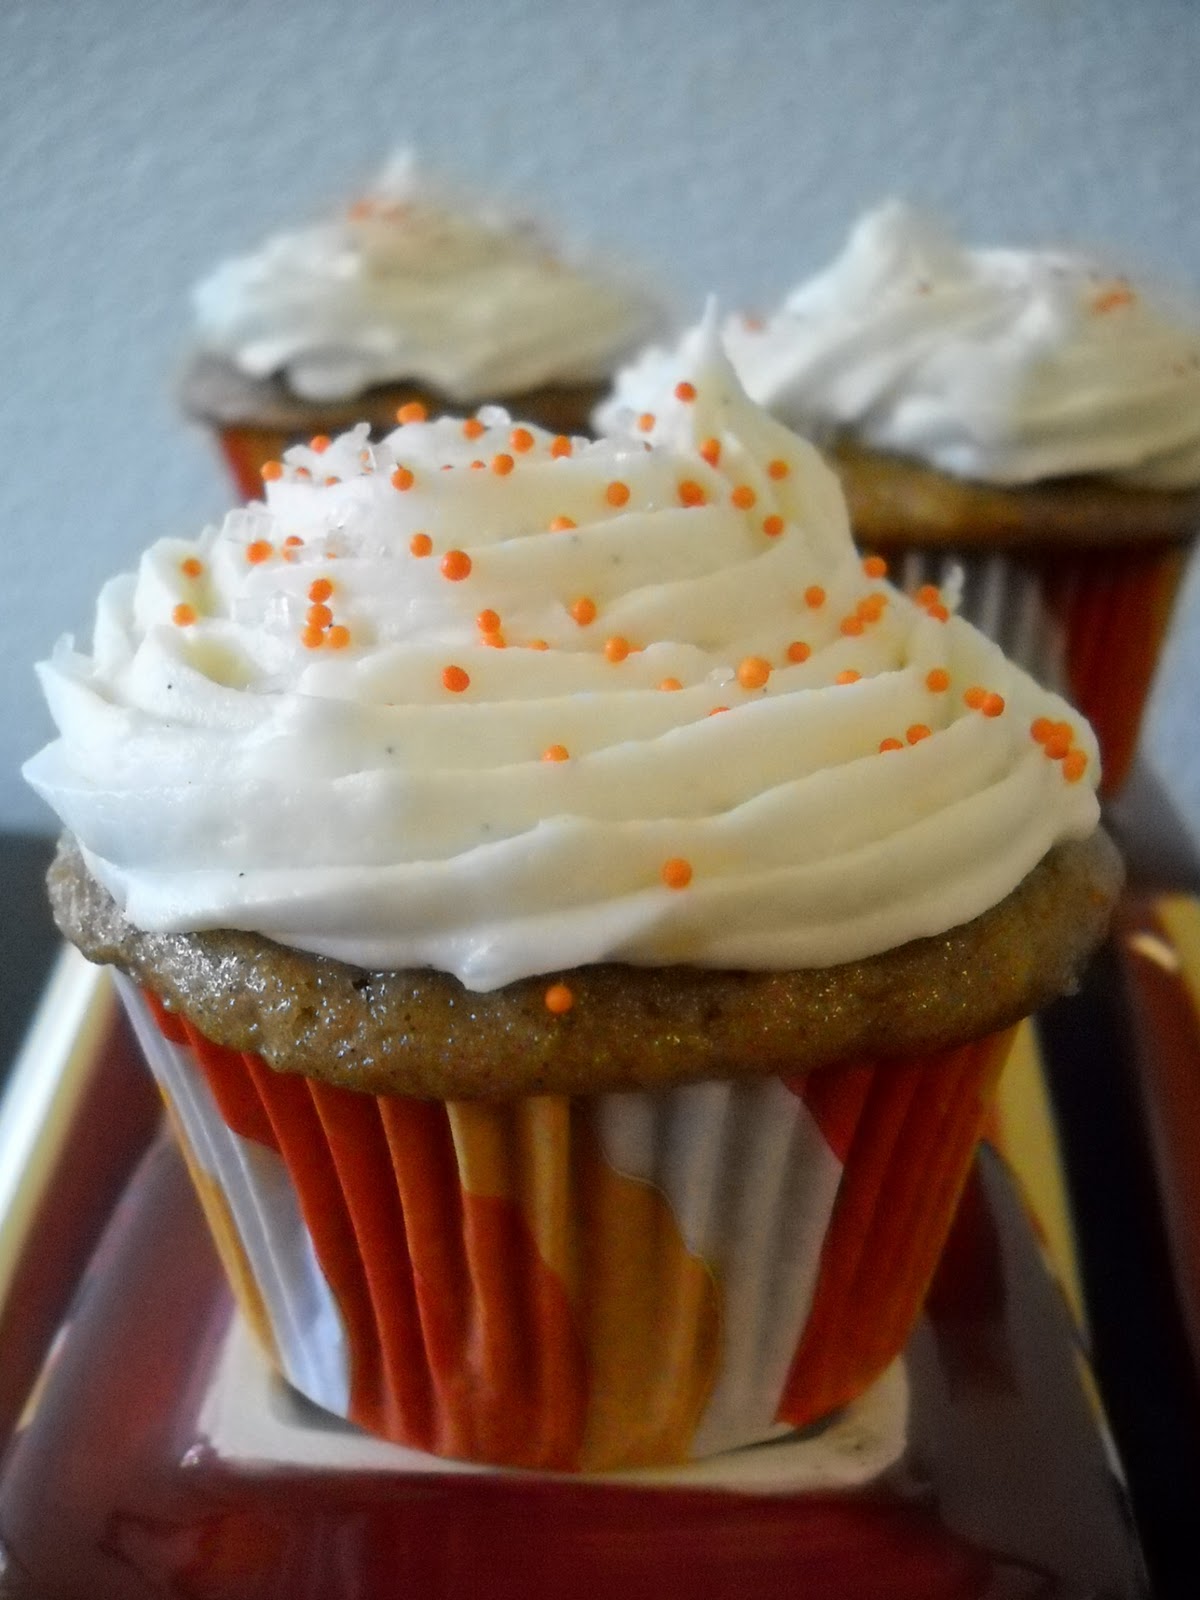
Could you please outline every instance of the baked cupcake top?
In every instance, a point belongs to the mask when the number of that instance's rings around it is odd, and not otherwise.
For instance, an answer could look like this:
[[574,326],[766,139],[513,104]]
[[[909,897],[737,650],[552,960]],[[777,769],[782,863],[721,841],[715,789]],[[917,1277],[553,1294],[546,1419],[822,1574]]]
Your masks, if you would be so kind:
[[272,237],[255,253],[223,263],[195,289],[196,339],[201,352],[224,359],[249,380],[280,376],[292,395],[313,403],[343,400],[398,379],[427,385],[455,402],[516,395],[548,383],[586,383],[603,377],[662,320],[660,309],[642,289],[616,273],[599,271],[554,246],[532,225],[487,202],[475,201],[430,184],[407,151],[393,160],[368,192],[341,216]]
[[79,841],[87,867],[134,927],[155,934],[234,928],[364,969],[437,969],[479,993],[540,974],[601,963],[759,970],[813,968],[858,960],[964,925],[1005,900],[1058,843],[1089,837],[1098,824],[1096,743],[1087,725],[953,612],[954,594],[902,594],[852,546],[838,484],[813,449],[745,397],[710,327],[699,331],[663,413],[629,434],[593,443],[540,433],[488,408],[472,419],[409,420],[373,447],[362,429],[293,449],[267,473],[266,497],[192,540],[163,539],[100,593],[91,655],[63,640],[39,672],[61,735],[25,771]]
[[[748,392],[791,425],[818,436],[845,435],[860,445],[920,461],[953,476],[999,485],[1022,485],[1066,476],[1097,475],[1131,485],[1170,490],[1200,486],[1200,313],[1180,310],[1080,254],[967,247],[910,206],[894,200],[860,219],[840,256],[824,271],[799,285],[765,323],[730,318],[724,331],[729,353]],[[618,427],[620,415],[655,409],[678,364],[678,352],[652,348],[620,375],[614,393],[597,416],[602,428]]]

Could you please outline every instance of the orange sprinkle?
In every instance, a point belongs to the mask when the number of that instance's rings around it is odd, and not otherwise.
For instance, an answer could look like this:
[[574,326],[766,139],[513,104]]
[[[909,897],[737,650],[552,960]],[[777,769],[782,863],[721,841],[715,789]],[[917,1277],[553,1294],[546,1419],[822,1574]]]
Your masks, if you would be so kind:
[[319,434],[312,437],[309,444],[310,449],[315,453],[322,454],[329,448],[331,441],[328,435]]
[[559,458],[569,456],[573,453],[573,443],[570,437],[565,435],[559,435],[554,438],[550,447],[550,453],[552,457]]
[[866,576],[873,579],[880,579],[887,575],[888,567],[885,559],[876,555],[865,557],[862,563],[862,567]]
[[297,466],[294,470],[295,478],[299,480],[310,481],[312,476],[311,472],[307,467],[301,466]]
[[1054,731],[1055,726],[1052,720],[1042,715],[1034,720],[1030,728],[1031,737],[1037,742],[1043,744],[1050,738]]
[[469,466],[471,470],[486,470],[486,464],[481,458],[470,461]]
[[451,581],[461,581],[470,575],[472,568],[472,562],[470,557],[466,552],[456,549],[449,551],[443,556],[440,567],[443,576]]
[[860,680],[862,674],[854,669],[845,669],[836,675],[834,681],[836,685],[842,686],[851,684]]
[[190,557],[183,560],[180,565],[180,569],[183,575],[192,579],[200,577],[204,570],[202,562],[198,558]]
[[664,884],[669,888],[679,890],[687,887],[692,880],[693,870],[691,863],[684,858],[670,858],[662,864],[660,875]]
[[476,625],[482,633],[493,633],[500,629],[502,619],[494,609],[488,608],[481,611],[476,618]]
[[768,682],[771,672],[771,664],[763,658],[749,655],[741,661],[737,669],[738,680],[743,689],[752,690],[761,688]]
[[659,690],[669,692],[682,690],[682,685],[681,681],[673,677],[666,677],[658,685]]
[[350,644],[350,634],[349,629],[342,625],[334,625],[328,628],[326,635],[326,640],[329,647],[336,650],[344,648]]
[[491,471],[498,476],[507,476],[513,471],[515,464],[514,458],[510,454],[501,452],[493,456],[491,463]]
[[560,983],[549,985],[544,994],[544,1003],[548,1011],[554,1015],[562,1015],[570,1011],[574,1005],[575,999],[573,992],[567,985]]
[[605,656],[610,663],[618,663],[624,661],[629,654],[631,648],[629,643],[623,636],[612,636],[606,642],[604,648]]
[[569,608],[572,617],[578,625],[585,626],[594,621],[597,611],[595,603],[591,598],[585,596],[575,600]]
[[414,400],[401,405],[396,412],[396,420],[400,425],[425,421],[428,416],[428,408],[424,403]]
[[916,723],[910,726],[906,731],[906,739],[909,744],[913,745],[931,736],[931,729],[925,724]]
[[317,649],[324,643],[325,635],[323,629],[309,624],[300,633],[301,643],[308,649]]
[[502,632],[498,630],[487,630],[482,633],[481,641],[486,647],[502,649],[506,647],[506,640]]
[[710,716],[714,716],[723,713],[728,712],[730,708],[724,705],[719,705],[712,708],[708,714]]
[[267,540],[257,540],[246,546],[246,560],[252,564],[260,564],[270,559],[274,552],[274,546]]
[[678,484],[678,496],[681,504],[686,507],[701,506],[707,503],[707,494],[703,487],[693,480],[687,479]]
[[407,491],[414,485],[414,475],[410,469],[403,467],[399,467],[391,474],[391,484],[399,491]]
[[1071,747],[1070,737],[1062,731],[1060,726],[1056,726],[1044,743],[1043,747],[1047,757],[1053,760],[1062,760],[1069,754]]
[[674,393],[675,397],[682,402],[688,403],[695,400],[697,391],[694,385],[687,381],[681,381],[675,386]]
[[714,468],[719,464],[721,449],[720,441],[713,436],[704,440],[699,447],[699,455]]
[[289,535],[283,541],[283,546],[285,550],[293,550],[299,548],[304,544],[304,540],[300,537],[296,535]]
[[417,532],[411,537],[409,546],[411,555],[418,558],[430,556],[432,550],[432,539],[427,533]]
[[748,510],[755,505],[757,498],[755,491],[748,484],[735,487],[731,494],[731,503],[739,509]]
[[527,429],[523,427],[518,427],[513,429],[510,435],[510,445],[513,450],[519,453],[527,452],[533,448],[535,442],[533,434]]
[[969,708],[977,710],[982,709],[987,692],[982,686],[974,685],[965,690],[963,696],[963,701]]
[[445,667],[442,673],[442,681],[444,688],[453,693],[461,693],[469,687],[470,679],[466,671],[459,666],[451,664]]
[[549,648],[548,642],[540,638],[536,638],[528,641],[526,648],[539,651],[547,651]]
[[308,625],[322,629],[329,627],[333,619],[333,614],[330,608],[325,604],[317,603],[310,606],[306,614],[306,621]]
[[786,651],[787,659],[794,663],[802,663],[811,657],[811,648],[805,641],[795,640],[789,644]]
[[902,741],[893,737],[888,737],[881,741],[878,748],[880,753],[885,753],[889,751],[902,749],[904,747]]
[[856,615],[867,622],[875,622],[879,620],[887,604],[887,598],[884,594],[878,592],[867,595],[859,601],[856,610]]
[[855,614],[842,618],[839,624],[839,629],[842,634],[848,636],[860,636],[865,630],[865,625],[863,619]]
[[1098,295],[1092,302],[1092,309],[1095,313],[1104,314],[1134,302],[1135,297],[1131,287],[1124,285],[1113,288]]
[[605,500],[614,507],[622,507],[630,500],[630,491],[628,485],[619,480],[608,483],[605,492]]
[[276,460],[269,460],[261,466],[261,476],[264,481],[275,481],[282,478],[284,470],[282,463]]
[[655,414],[650,412],[645,412],[640,415],[637,420],[637,426],[640,431],[647,432],[652,431],[656,422]]
[[1074,749],[1068,753],[1063,762],[1062,770],[1064,779],[1069,782],[1077,782],[1082,778],[1088,763],[1088,758],[1082,750]]
[[790,470],[788,462],[780,458],[769,461],[767,469],[768,475],[773,479],[778,480],[787,476]]
[[549,531],[554,532],[568,531],[577,528],[577,524],[573,519],[568,516],[555,516],[548,525]]
[[1003,714],[1005,707],[1005,700],[999,693],[989,692],[985,696],[979,708],[984,716],[990,718],[996,718]]
[[194,607],[186,603],[179,603],[173,608],[172,619],[176,625],[183,627],[193,625],[197,620],[197,614]]
[[325,602],[330,598],[333,592],[333,584],[330,579],[323,577],[313,581],[308,590],[308,598],[314,602]]
[[469,440],[474,440],[482,435],[485,431],[485,425],[477,418],[467,418],[462,425],[462,434]]
[[929,606],[927,613],[932,619],[942,622],[948,621],[950,614],[946,606],[940,603],[936,603]]
[[918,589],[914,596],[915,603],[922,607],[927,607],[939,602],[941,597],[939,588],[931,584],[925,584]]
[[566,747],[560,744],[555,744],[550,746],[542,753],[541,760],[545,762],[563,762],[569,759],[569,753]]
[[826,591],[820,585],[812,585],[805,590],[804,598],[805,602],[810,608],[817,609],[824,605],[826,598]]
[[341,480],[336,476],[328,476],[323,480],[324,486],[331,486],[336,484]]
[[939,693],[946,691],[950,685],[950,675],[945,669],[938,667],[930,670],[927,674],[925,680],[926,687],[932,692]]
[[778,537],[784,530],[784,520],[779,514],[772,514],[765,518],[762,525],[763,531],[768,537]]

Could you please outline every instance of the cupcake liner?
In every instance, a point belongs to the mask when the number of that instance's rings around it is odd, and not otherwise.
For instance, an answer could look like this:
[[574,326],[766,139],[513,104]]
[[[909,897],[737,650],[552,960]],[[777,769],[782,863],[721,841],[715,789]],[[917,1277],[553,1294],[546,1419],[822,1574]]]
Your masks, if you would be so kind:
[[663,1091],[438,1103],[366,1095],[271,1070],[259,1058],[218,1047],[126,982],[122,990],[181,1136],[236,1294],[284,1376],[316,1403],[388,1439],[443,1456],[524,1467],[593,1471],[678,1463],[769,1438],[824,1418],[871,1384],[903,1348],[931,1278],[1010,1038],[1000,1034],[935,1058],[834,1067],[793,1081],[711,1082]]
[[945,585],[956,571],[963,575],[960,614],[994,639],[1008,655],[1039,681],[1073,702],[1091,723],[1099,741],[1102,764],[1101,793],[1111,796],[1120,788],[1131,766],[1143,713],[1188,552],[1184,544],[1160,542],[1123,549],[1084,549],[1077,554],[1058,552],[1045,557],[960,550],[909,550],[893,562],[893,577],[910,591],[926,583]]
[[220,450],[240,498],[246,502],[261,498],[263,489],[262,469],[268,460],[278,460],[286,448],[297,441],[297,435],[281,429],[227,425],[216,431]]

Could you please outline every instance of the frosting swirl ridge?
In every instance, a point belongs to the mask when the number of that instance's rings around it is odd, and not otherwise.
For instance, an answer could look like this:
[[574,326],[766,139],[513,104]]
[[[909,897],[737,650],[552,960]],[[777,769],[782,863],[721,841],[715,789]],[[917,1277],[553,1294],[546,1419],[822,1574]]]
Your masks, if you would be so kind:
[[364,428],[289,451],[257,503],[190,541],[162,539],[100,594],[91,656],[63,640],[39,672],[60,734],[25,771],[81,843],[89,866],[135,925],[152,932],[236,927],[368,968],[435,966],[480,991],[529,975],[602,960],[784,969],[853,960],[968,921],[1006,896],[1059,839],[1087,836],[1097,823],[1095,740],[1085,724],[952,611],[953,595],[903,595],[852,546],[839,487],[814,450],[744,396],[709,325],[695,335],[677,388],[650,426],[595,443],[554,437],[488,407],[475,418],[408,422],[374,446]]

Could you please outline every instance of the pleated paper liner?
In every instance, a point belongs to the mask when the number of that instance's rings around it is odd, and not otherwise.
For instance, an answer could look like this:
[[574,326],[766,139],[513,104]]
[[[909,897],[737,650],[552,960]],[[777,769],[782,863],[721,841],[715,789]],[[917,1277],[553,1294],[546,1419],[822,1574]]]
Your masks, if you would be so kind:
[[1079,708],[1096,731],[1101,753],[1101,792],[1108,796],[1118,792],[1131,766],[1145,706],[1189,550],[1179,542],[1158,542],[1042,555],[981,552],[968,549],[908,550],[891,554],[893,581],[910,593],[928,582],[944,588],[956,571],[963,575],[960,614],[1001,645],[1006,655]]
[[675,1464],[770,1438],[823,1419],[865,1389],[899,1353],[922,1306],[1011,1036],[997,1035],[935,1058],[839,1066],[791,1082],[705,1083],[660,1092],[437,1103],[364,1095],[269,1069],[260,1059],[216,1046],[127,983],[122,987],[186,1151],[199,1194],[244,1313],[285,1377],[314,1402],[386,1438],[438,1455],[504,1465],[574,1471]]

